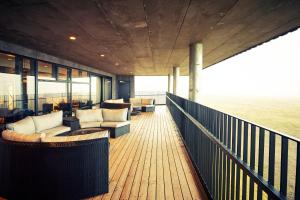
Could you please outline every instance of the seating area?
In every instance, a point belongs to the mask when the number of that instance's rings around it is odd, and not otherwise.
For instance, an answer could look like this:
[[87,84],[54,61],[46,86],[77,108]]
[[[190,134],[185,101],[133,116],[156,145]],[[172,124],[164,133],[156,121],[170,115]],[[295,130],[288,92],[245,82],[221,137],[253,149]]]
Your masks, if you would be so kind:
[[130,98],[130,102],[132,105],[132,107],[138,110],[141,110],[143,112],[154,112],[155,110],[155,101],[154,99],[138,98]]

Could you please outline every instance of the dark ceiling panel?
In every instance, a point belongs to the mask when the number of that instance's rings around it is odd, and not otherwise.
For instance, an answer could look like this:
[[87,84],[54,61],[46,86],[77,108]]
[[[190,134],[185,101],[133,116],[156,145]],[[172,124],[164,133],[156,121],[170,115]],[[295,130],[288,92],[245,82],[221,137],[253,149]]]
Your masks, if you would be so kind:
[[[44,52],[53,55],[112,73],[119,74],[154,75],[167,75],[173,66],[181,66],[181,74],[188,74],[188,47],[191,42],[202,41],[204,46],[204,66],[207,67],[272,38],[300,26],[300,0],[294,0],[201,0],[101,0],[9,0],[0,2],[0,39]],[[77,36],[77,41],[71,41],[67,38],[72,35]]]

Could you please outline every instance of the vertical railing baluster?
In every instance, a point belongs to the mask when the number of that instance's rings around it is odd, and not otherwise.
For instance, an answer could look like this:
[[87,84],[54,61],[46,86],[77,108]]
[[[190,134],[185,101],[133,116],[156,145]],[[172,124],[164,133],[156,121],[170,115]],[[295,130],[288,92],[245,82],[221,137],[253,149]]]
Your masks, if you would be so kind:
[[[229,200],[230,196],[230,171],[231,173],[230,168],[230,160],[232,159],[227,158],[227,184],[226,184],[227,186],[226,191],[227,191],[226,195],[227,193],[226,199],[228,199]],[[227,129],[227,148],[230,149],[231,147],[231,116],[227,116],[227,127],[226,125]]]
[[[250,166],[251,170],[255,171],[255,163],[256,147],[256,126],[252,124],[251,127],[251,141],[250,158]],[[252,200],[254,199],[254,182],[252,178],[250,178],[250,184],[249,195],[249,199]]]
[[[231,175],[231,199],[233,200],[235,195],[235,187],[236,189],[235,185],[236,181],[235,180],[235,164],[236,163],[232,162]],[[233,118],[232,131],[232,153],[235,154],[236,152],[236,118]]]
[[281,149],[281,163],[280,180],[280,194],[286,197],[287,195],[287,180],[288,158],[288,139],[286,137],[282,136],[281,141],[282,144]]
[[295,200],[300,199],[300,144],[298,141],[297,144],[297,149],[296,156],[297,154],[296,165],[296,176],[295,191]]
[[[246,122],[244,122],[244,131],[243,135],[244,133],[243,148],[243,160],[245,164],[247,164],[248,156],[248,123]],[[242,199],[245,200],[246,200],[247,190],[247,176],[245,172],[243,170],[243,176],[242,193]]]
[[[264,151],[265,135],[265,130],[262,128],[260,128],[259,131],[259,152],[258,169],[258,175],[262,177],[260,178],[263,178],[264,160]],[[261,200],[262,198],[262,189],[259,187],[258,186],[257,199]]]
[[[241,140],[242,134],[241,136],[242,126],[242,121],[240,120],[238,120],[238,124],[237,145],[237,155],[238,159],[241,159]],[[237,164],[236,177],[236,199],[240,199],[240,168]]]
[[[268,173],[268,183],[272,186],[274,187],[274,181],[275,165],[275,134],[272,132],[270,132],[269,141],[269,156]],[[272,198],[268,197],[269,200],[272,200],[270,199]]]

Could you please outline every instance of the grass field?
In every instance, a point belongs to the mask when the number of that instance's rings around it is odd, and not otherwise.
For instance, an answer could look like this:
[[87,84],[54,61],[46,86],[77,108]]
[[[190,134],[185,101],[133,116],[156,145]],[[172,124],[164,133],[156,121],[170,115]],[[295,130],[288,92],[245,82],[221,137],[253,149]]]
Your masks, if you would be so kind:
[[[300,139],[300,98],[288,98],[284,99],[272,98],[249,98],[217,97],[205,97],[207,98],[202,98],[200,103],[224,112],[241,118],[272,129]],[[293,199],[294,197],[295,176],[296,156],[296,143],[289,142],[288,171],[288,199]],[[281,150],[281,144],[280,137],[276,137],[275,170],[275,188],[279,191],[280,179],[279,174],[280,170]],[[268,176],[268,157],[269,137],[266,133],[265,146],[264,178],[267,180]],[[256,151],[258,154],[258,145]]]

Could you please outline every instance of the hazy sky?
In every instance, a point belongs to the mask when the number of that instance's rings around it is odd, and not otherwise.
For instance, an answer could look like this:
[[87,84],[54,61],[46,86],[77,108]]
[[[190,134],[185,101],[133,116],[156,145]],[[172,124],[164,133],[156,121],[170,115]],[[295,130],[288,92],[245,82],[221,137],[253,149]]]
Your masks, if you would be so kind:
[[[208,96],[254,96],[271,97],[275,96],[286,97],[291,97],[295,96],[300,97],[300,52],[299,48],[300,42],[300,28],[298,30],[280,37],[276,39],[249,50],[236,56],[203,70],[201,78],[201,95]],[[167,77],[136,77],[136,91],[140,91],[145,90],[150,91],[163,90],[167,90]],[[188,93],[188,77],[180,77],[180,92],[181,96],[187,97]]]

